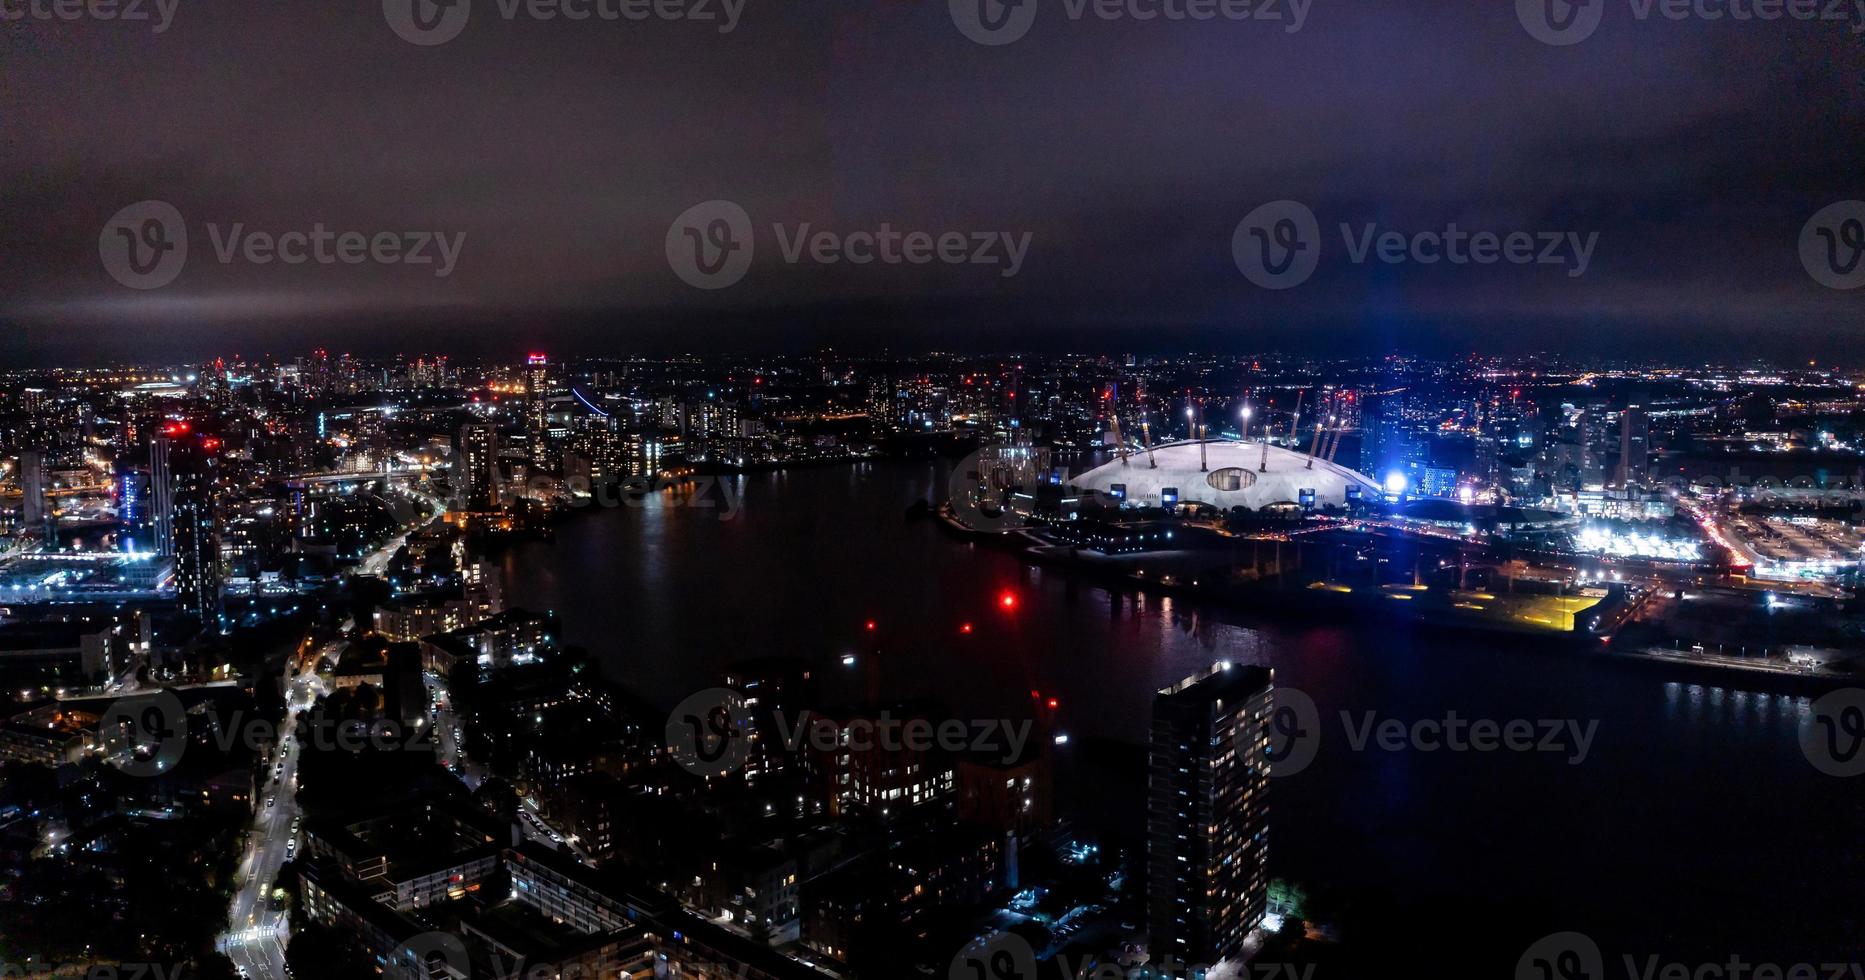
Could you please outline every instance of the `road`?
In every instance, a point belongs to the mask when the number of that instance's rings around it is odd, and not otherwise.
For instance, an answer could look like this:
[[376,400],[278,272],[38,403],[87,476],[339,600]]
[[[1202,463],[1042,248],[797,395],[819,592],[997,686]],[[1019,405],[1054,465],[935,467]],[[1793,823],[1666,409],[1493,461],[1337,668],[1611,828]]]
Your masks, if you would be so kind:
[[[463,724],[451,710],[444,681],[436,674],[426,672],[424,676],[430,693],[431,715],[435,727],[441,762],[457,775],[470,791],[476,790],[486,777],[483,767],[466,756],[453,732]],[[562,831],[548,826],[534,801],[521,799],[519,824],[526,839],[548,848],[565,850],[583,863],[594,864],[594,859]]]
[[[287,914],[271,909],[269,898],[280,866],[295,853],[300,812],[295,801],[299,749],[294,732],[298,716],[328,690],[312,666],[290,681],[283,735],[271,768],[259,790],[260,803],[247,847],[238,868],[241,887],[234,897],[229,911],[229,931],[218,938],[217,947],[227,954],[244,976],[266,980],[285,980],[285,944],[290,932]],[[334,658],[343,646],[335,641],[322,648],[317,659]]]
[[388,563],[406,542],[409,536],[419,530],[424,530],[443,520],[447,511],[446,503],[438,498],[420,492],[410,486],[397,489],[412,498],[425,502],[433,511],[433,516],[419,523],[408,525],[371,553],[363,558],[357,567],[357,573],[363,575],[381,575],[386,569]]

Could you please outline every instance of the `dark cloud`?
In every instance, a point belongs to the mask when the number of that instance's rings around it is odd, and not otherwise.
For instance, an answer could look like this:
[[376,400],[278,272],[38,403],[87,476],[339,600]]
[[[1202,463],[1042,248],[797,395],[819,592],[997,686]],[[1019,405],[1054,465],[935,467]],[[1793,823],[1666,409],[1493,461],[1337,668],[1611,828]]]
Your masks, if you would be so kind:
[[[1865,198],[1856,166],[1856,136],[1865,130],[1865,39],[1846,23],[1636,20],[1631,0],[1610,0],[1599,32],[1582,44],[1554,49],[1528,37],[1508,0],[1315,0],[1298,34],[1267,23],[1072,22],[1049,0],[1025,39],[996,49],[967,41],[938,2],[747,2],[735,31],[695,23],[503,20],[496,0],[480,0],[459,38],[428,49],[398,39],[373,0],[311,3],[182,0],[167,32],[121,23],[0,23],[0,105],[8,178],[0,187],[0,316],[43,350],[108,336],[138,346],[158,337],[253,350],[345,328],[380,346],[471,322],[493,342],[550,332],[623,346],[708,334],[722,342],[963,343],[1042,346],[1141,329],[1189,342],[1319,331],[1353,344],[1436,337],[1499,343],[1558,322],[1570,337],[1705,335],[1738,347],[1847,337],[1862,296],[1818,287],[1801,268],[1794,244],[1806,217],[1832,201]],[[1599,236],[1589,273],[1576,279],[1543,269],[1353,265],[1341,254],[1340,223],[1390,229],[1570,230]],[[898,228],[1029,233],[1030,257],[1014,280],[980,268],[785,265],[770,224],[849,230]],[[203,226],[263,230],[435,231],[467,236],[459,268],[444,280],[408,266],[277,267],[213,262]],[[1230,232],[1254,206],[1282,198],[1308,203],[1325,231],[1322,270],[1301,288],[1268,294],[1241,278],[1229,257]],[[97,258],[97,234],[120,207],[149,197],[176,204],[195,238],[187,271],[168,288],[136,293],[109,279]],[[752,272],[730,290],[696,291],[671,274],[662,250],[669,223],[690,205],[714,198],[739,202],[760,227]]]

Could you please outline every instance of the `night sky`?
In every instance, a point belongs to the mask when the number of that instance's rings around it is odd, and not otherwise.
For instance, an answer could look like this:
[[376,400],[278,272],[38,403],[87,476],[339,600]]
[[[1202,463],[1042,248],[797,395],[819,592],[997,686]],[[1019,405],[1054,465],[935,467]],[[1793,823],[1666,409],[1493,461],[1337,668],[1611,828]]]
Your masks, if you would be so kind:
[[[947,0],[745,0],[737,22],[505,19],[496,0],[476,0],[458,38],[420,47],[391,31],[382,0],[180,0],[165,32],[146,22],[13,20],[0,24],[0,271],[0,353],[20,362],[293,350],[319,341],[369,354],[429,348],[501,352],[540,342],[600,350],[798,347],[1069,349],[1108,346],[1567,349],[1702,356],[1755,353],[1847,359],[1864,324],[1865,291],[1822,287],[1803,268],[1797,244],[1806,221],[1827,204],[1865,197],[1865,11],[1844,22],[1639,19],[1640,0],[1606,0],[1598,31],[1570,47],[1531,38],[1512,0],[1314,0],[1294,34],[1287,0],[1277,22],[1071,21],[1062,0],[1039,0],[1028,36],[1002,47],[976,44],[957,28]],[[1029,253],[1013,279],[993,267],[786,264],[772,224],[1029,234]],[[1544,267],[1353,264],[1342,244],[1341,223],[1395,230],[1569,231],[1599,236],[1585,276]],[[221,264],[206,227],[465,234],[457,267],[443,279],[430,267]],[[1280,292],[1254,286],[1232,261],[1231,233],[1256,206],[1286,198],[1308,205],[1321,225],[1321,267],[1310,281]],[[665,253],[670,224],[692,205],[718,198],[742,205],[756,227],[752,269],[730,289],[696,290],[674,275]],[[192,248],[179,279],[146,292],[120,286],[99,261],[99,235],[121,207],[154,198],[184,214]]]

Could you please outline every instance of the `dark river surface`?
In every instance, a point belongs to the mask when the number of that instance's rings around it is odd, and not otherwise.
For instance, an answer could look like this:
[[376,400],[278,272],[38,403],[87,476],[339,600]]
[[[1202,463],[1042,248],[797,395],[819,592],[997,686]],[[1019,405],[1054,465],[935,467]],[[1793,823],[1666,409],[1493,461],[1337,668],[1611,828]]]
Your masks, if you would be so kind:
[[[508,603],[559,612],[567,640],[595,652],[613,677],[664,706],[713,683],[722,663],[754,656],[799,655],[858,693],[861,672],[840,666],[843,654],[868,649],[867,620],[875,620],[889,695],[932,694],[965,716],[1026,709],[1031,689],[1060,698],[1058,814],[1137,837],[1143,824],[1143,754],[1102,750],[1099,738],[1143,745],[1154,691],[1222,659],[1273,666],[1278,686],[1301,688],[1317,702],[1324,725],[1316,761],[1271,786],[1271,874],[1344,896],[1381,895],[1395,932],[1416,931],[1422,948],[1455,949],[1461,930],[1493,929],[1499,920],[1525,936],[1579,929],[1612,949],[1676,959],[1788,963],[1859,956],[1865,939],[1865,780],[1820,775],[1802,755],[1796,734],[1807,700],[1519,648],[1508,639],[1419,633],[1387,623],[1260,621],[1247,612],[1196,608],[1190,600],[1112,591],[949,537],[936,520],[905,518],[909,503],[944,498],[946,463],[880,462],[731,478],[741,510],[729,520],[716,490],[709,509],[662,494],[629,507],[585,512],[562,524],[554,541],[514,544],[503,555]],[[1571,753],[1355,751],[1340,713],[1412,722],[1447,718],[1598,721],[1585,761],[1570,765]]]

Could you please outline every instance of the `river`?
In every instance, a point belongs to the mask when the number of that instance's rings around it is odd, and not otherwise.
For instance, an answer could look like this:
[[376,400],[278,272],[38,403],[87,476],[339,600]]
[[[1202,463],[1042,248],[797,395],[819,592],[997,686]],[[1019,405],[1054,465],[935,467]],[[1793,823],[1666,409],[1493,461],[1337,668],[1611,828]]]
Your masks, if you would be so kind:
[[[1153,691],[1221,659],[1264,664],[1317,702],[1325,733],[1313,765],[1271,786],[1271,873],[1343,893],[1392,895],[1425,946],[1451,944],[1461,921],[1507,918],[1534,934],[1577,928],[1638,954],[1790,962],[1859,954],[1865,905],[1864,782],[1821,775],[1803,757],[1796,737],[1806,699],[1727,688],[1512,646],[1511,641],[1417,633],[1389,624],[1259,622],[1248,613],[1196,609],[1190,600],[1109,591],[948,536],[935,520],[904,518],[912,501],[944,498],[945,463],[877,462],[740,476],[706,508],[667,494],[570,518],[553,541],[516,544],[502,552],[508,603],[559,612],[567,641],[594,650],[612,676],[665,706],[713,682],[720,664],[759,655],[803,656],[857,692],[860,672],[840,666],[842,655],[879,645],[889,694],[935,694],[960,712],[985,716],[1027,705],[1031,689],[1059,698],[1059,810],[1084,824],[1137,835],[1143,815],[1143,773],[1070,761],[1101,738],[1143,744]],[[1578,765],[1577,738],[1556,752],[1355,751],[1351,735],[1371,714],[1408,725],[1447,718],[1568,722],[1594,732]]]

